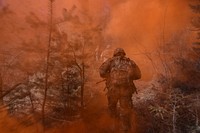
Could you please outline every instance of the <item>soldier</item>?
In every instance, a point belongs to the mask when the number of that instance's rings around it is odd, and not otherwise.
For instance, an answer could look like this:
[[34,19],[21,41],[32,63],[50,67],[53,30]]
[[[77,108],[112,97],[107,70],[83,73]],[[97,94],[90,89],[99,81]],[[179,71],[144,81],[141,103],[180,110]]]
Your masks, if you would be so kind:
[[113,57],[108,59],[100,66],[99,71],[101,77],[106,79],[106,86],[108,90],[107,94],[108,102],[108,107],[112,117],[116,118],[118,116],[117,111],[117,104],[119,101],[120,107],[120,112],[121,130],[124,132],[130,132],[131,126],[131,119],[132,101],[132,94],[137,91],[133,81],[141,78],[141,74],[140,70],[137,65],[133,61],[126,57],[124,56],[126,55],[123,49],[121,48],[117,48],[114,52]]

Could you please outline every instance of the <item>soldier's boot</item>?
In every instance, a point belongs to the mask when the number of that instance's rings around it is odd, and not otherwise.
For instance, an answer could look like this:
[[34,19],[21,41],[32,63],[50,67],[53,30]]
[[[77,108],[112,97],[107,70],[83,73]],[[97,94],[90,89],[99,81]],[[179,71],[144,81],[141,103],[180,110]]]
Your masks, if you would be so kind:
[[116,108],[115,107],[111,107],[110,109],[109,107],[109,114],[112,119],[112,123],[110,127],[111,127],[112,131],[117,131],[119,127],[119,115]]
[[122,133],[130,133],[131,131],[131,122],[130,117],[129,117],[126,115],[120,115],[120,129]]
[[109,113],[111,117],[111,118],[116,119],[120,118],[119,117],[119,114],[116,107],[111,107],[113,106],[109,107]]

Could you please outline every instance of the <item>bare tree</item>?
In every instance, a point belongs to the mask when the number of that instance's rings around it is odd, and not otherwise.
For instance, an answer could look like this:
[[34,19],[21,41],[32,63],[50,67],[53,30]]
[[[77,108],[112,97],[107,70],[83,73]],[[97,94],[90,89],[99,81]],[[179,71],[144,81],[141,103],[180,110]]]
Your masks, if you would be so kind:
[[52,42],[52,38],[53,24],[53,4],[54,0],[49,0],[49,14],[50,12],[49,16],[50,14],[49,27],[49,35],[48,39],[49,37],[47,48],[46,64],[45,75],[45,84],[44,89],[45,87],[44,94],[44,98],[42,106],[42,114],[43,124],[45,124],[45,108],[47,93],[49,85],[48,82],[49,74],[49,70],[50,54],[50,47]]
[[[4,95],[3,94],[3,87],[2,74],[0,72],[0,96]],[[1,97],[0,100],[0,106],[3,105],[3,97]]]

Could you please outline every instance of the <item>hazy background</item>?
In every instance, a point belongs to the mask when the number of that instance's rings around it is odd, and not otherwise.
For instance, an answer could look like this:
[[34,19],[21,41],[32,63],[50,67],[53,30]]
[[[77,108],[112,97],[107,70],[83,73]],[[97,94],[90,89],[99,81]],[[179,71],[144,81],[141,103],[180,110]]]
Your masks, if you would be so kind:
[[[71,15],[79,17],[78,21],[69,26],[61,25],[60,27],[62,31],[63,26],[65,31],[77,31],[72,28],[83,26],[83,29],[89,30],[93,39],[95,48],[90,51],[92,56],[99,48],[99,52],[105,51],[105,47],[109,45],[109,56],[111,57],[115,48],[120,47],[124,48],[128,56],[136,62],[141,69],[142,73],[142,78],[136,86],[145,92],[140,93],[136,101],[140,99],[146,101],[151,91],[153,91],[151,81],[154,75],[161,73],[172,79],[168,74],[173,72],[177,79],[180,77],[184,79],[182,72],[179,68],[174,67],[175,60],[179,57],[186,59],[190,58],[185,51],[185,47],[190,48],[193,41],[193,36],[190,30],[191,28],[192,13],[189,5],[193,0],[55,0],[53,7],[53,20],[55,24],[62,19],[64,15],[64,7],[68,11],[75,8]],[[39,72],[44,72],[44,67],[46,64],[46,60],[49,30],[47,25],[49,21],[49,0],[0,0],[0,68],[3,79],[3,87],[10,88],[17,83],[27,81],[27,77]],[[101,59],[95,62],[91,61],[87,64],[91,67],[85,71],[87,79],[85,96],[87,94],[86,100],[91,98],[83,117],[84,122],[75,122],[70,128],[69,126],[61,128],[58,132],[68,131],[70,132],[82,130],[86,132],[91,128],[93,132],[97,129],[104,128],[106,129],[110,122],[108,115],[105,110],[107,100],[103,90],[104,84],[96,85],[96,81],[101,80],[98,73],[98,68],[103,61]],[[7,117],[7,112],[0,116],[8,122],[8,127],[4,127],[3,123],[0,128],[8,132],[11,126],[15,129],[16,121]],[[33,133],[38,130],[42,130],[41,125],[36,122]],[[31,129],[19,126],[18,132],[23,132],[22,127],[26,132]],[[96,98],[96,92],[103,92]],[[164,77],[157,77],[164,81]],[[137,122],[136,117],[133,121]],[[193,69],[193,65],[189,66]],[[145,83],[142,81],[150,81]],[[2,123],[6,121],[0,121]],[[162,88],[157,87],[161,90]]]
[[[115,40],[112,45],[112,49],[119,47],[123,47],[126,51],[128,56],[133,59],[138,63],[142,70],[143,74],[143,79],[147,79],[151,78],[154,72],[151,64],[144,54],[140,54],[142,53],[149,52],[154,53],[160,45],[167,43],[170,37],[178,32],[182,31],[187,30],[190,24],[191,18],[191,12],[188,5],[189,4],[189,0],[142,0],[124,0],[123,2],[118,0],[66,0],[56,0],[54,6],[54,18],[62,17],[63,8],[70,9],[75,5],[77,9],[72,13],[75,15],[85,16],[82,14],[87,13],[90,17],[88,21],[92,21],[92,25],[101,25],[103,22],[103,31],[102,31],[105,36],[111,36]],[[2,18],[1,24],[0,39],[1,40],[0,44],[2,49],[9,47],[15,47],[20,46],[21,40],[26,41],[33,39],[33,35],[39,32],[40,33],[40,37],[43,42],[44,46],[37,46],[39,47],[43,47],[47,46],[44,44],[48,34],[47,30],[44,27],[42,32],[36,28],[30,28],[30,25],[27,24],[27,16],[30,16],[30,12],[34,13],[41,21],[48,22],[48,1],[32,0],[1,0],[0,3],[1,7],[8,5],[9,9],[16,15]],[[81,18],[80,16],[81,21],[87,21],[85,17]],[[27,57],[31,58],[35,58],[32,54]],[[19,30],[16,30],[16,26]]]

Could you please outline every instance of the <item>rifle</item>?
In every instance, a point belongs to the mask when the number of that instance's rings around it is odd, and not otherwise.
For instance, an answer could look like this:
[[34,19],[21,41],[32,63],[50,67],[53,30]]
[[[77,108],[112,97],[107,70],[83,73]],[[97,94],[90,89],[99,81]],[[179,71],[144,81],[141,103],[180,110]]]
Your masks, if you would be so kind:
[[136,94],[138,94],[137,87],[135,90]]
[[107,80],[105,79],[102,80],[95,83],[98,84]]
[[131,87],[134,88],[135,93],[138,94],[137,88],[136,87],[134,83],[133,82],[129,82]]

